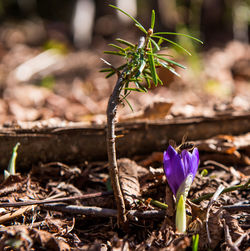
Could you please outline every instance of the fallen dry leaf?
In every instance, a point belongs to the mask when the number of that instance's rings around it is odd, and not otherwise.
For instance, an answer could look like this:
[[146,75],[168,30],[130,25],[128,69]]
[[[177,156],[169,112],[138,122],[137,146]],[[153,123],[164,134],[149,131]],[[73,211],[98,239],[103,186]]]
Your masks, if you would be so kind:
[[2,250],[6,250],[6,248],[11,248],[17,250],[29,250],[33,248],[37,250],[44,249],[54,251],[66,251],[70,250],[70,248],[68,244],[67,244],[62,240],[60,240],[55,237],[50,233],[42,230],[35,229],[35,228],[31,229],[26,226],[20,225],[22,226],[12,226],[4,228],[4,233],[1,239],[0,240],[0,249]]
[[137,167],[138,166],[135,162],[131,160],[126,158],[122,158],[117,161],[118,166],[119,170],[119,173],[121,188],[124,196],[125,202],[130,208],[134,202],[134,199],[138,196],[140,196],[140,185],[138,180]]
[[134,121],[137,120],[146,119],[151,120],[164,119],[169,112],[171,107],[173,104],[172,102],[164,101],[156,101],[151,104],[147,106],[141,111],[134,113],[133,113],[126,115],[120,116],[119,121],[120,122]]

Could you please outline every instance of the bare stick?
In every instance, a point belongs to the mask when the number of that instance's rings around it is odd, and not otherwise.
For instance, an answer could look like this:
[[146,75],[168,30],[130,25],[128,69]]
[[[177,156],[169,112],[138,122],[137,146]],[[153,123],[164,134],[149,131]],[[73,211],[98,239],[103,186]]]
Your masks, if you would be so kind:
[[223,222],[225,237],[226,244],[229,246],[230,250],[235,251],[240,251],[238,247],[233,243],[229,230],[229,228],[224,219],[223,219],[222,223]]
[[232,213],[239,211],[247,212],[250,213],[250,204],[243,204],[239,205],[231,205],[223,206],[222,209],[224,209]]
[[250,233],[250,230],[248,230],[238,238],[234,243],[235,246],[239,247],[241,244],[241,243],[245,237],[248,237]]
[[211,246],[211,242],[212,242],[210,235],[209,226],[208,228],[209,213],[211,208],[214,201],[218,199],[219,196],[222,192],[224,188],[224,186],[222,185],[220,185],[209,202],[208,206],[207,207],[206,218],[205,222],[206,226],[207,235],[209,247]]
[[219,167],[227,172],[231,171],[228,169],[230,168],[220,163],[213,160],[208,160],[204,162],[204,164],[205,166],[211,164],[216,166]]
[[[96,217],[118,217],[117,210],[113,209],[96,207],[88,207],[72,205],[58,204],[44,204],[43,207],[49,210],[61,211],[62,212],[73,214],[79,214],[91,216]],[[151,210],[143,211],[135,210],[131,210],[127,212],[127,213],[128,218],[129,216],[141,218],[146,219],[156,219],[156,218],[160,219],[164,218],[166,214],[165,210]]]
[[98,193],[93,193],[76,196],[66,197],[62,198],[52,199],[48,198],[44,200],[33,200],[20,202],[10,203],[0,203],[0,207],[18,207],[31,205],[35,205],[53,203],[64,202],[69,201],[82,200],[86,199],[99,197],[104,196],[111,195],[114,193],[112,192],[96,192]]
[[[110,97],[108,102],[107,113],[107,148],[109,164],[109,172],[117,207],[118,211],[118,225],[125,225],[126,221],[127,221],[126,214],[124,199],[121,189],[120,184],[118,173],[118,169],[117,164],[116,155],[115,138],[116,140],[115,132],[116,114],[118,106],[120,103],[120,94],[123,87],[127,71],[126,67],[119,76],[113,91]],[[144,47],[145,38],[143,37],[139,40],[138,49]]]
[[34,209],[37,206],[27,206],[16,210],[15,212],[11,212],[4,215],[0,216],[0,223],[6,222],[21,216],[26,212],[28,212]]

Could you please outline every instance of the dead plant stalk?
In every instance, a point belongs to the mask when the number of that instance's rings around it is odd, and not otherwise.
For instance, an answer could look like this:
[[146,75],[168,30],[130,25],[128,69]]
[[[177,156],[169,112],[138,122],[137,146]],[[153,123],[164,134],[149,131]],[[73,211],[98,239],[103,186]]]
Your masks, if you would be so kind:
[[[120,103],[120,94],[122,90],[127,72],[127,68],[126,67],[120,75],[118,72],[118,79],[111,95],[108,102],[107,113],[107,148],[109,164],[109,172],[113,190],[116,202],[118,213],[118,225],[124,225],[127,221],[125,205],[124,198],[122,193],[119,179],[117,162],[116,155],[116,148],[115,143],[116,137],[115,132],[116,114],[118,106]],[[141,37],[137,48],[139,49],[143,47],[145,42],[145,38]]]

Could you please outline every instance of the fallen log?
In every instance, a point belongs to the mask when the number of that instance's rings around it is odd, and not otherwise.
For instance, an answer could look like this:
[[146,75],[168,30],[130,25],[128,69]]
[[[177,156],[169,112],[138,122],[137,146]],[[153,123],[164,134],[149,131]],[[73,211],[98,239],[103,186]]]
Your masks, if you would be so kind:
[[[18,150],[17,166],[25,168],[30,168],[32,164],[40,162],[44,163],[54,161],[58,161],[66,163],[80,163],[89,160],[104,160],[107,158],[106,151],[106,143],[105,139],[106,129],[105,125],[88,125],[81,123],[67,123],[49,126],[41,126],[41,122],[29,122],[26,126],[25,122],[18,126],[0,127],[0,169],[6,169],[11,156],[12,150],[17,142],[22,143]],[[130,157],[134,155],[148,154],[154,151],[161,151],[165,150],[170,139],[180,142],[184,134],[188,134],[188,140],[195,140],[206,139],[219,134],[239,135],[250,131],[250,112],[245,113],[219,114],[213,117],[174,118],[170,120],[148,121],[138,121],[122,123],[118,123],[116,131],[117,136],[117,151],[118,157]]]

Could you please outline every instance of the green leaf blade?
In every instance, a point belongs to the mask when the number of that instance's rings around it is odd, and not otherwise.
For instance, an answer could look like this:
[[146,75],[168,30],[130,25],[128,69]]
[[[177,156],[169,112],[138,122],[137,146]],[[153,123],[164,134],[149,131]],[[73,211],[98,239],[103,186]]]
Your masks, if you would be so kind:
[[141,92],[145,92],[145,91],[139,88],[133,88],[127,87],[129,88],[125,88],[126,90],[131,91]]
[[166,63],[164,62],[159,62],[160,65],[167,69],[174,74],[179,77],[181,77],[180,74],[175,71],[175,69]]
[[152,54],[147,54],[148,56],[148,60],[150,68],[150,69],[152,76],[153,81],[156,87],[158,84],[158,82],[156,70],[153,56]]
[[147,32],[145,28],[134,18],[129,14],[124,11],[116,6],[109,4],[109,6],[117,10],[118,10],[127,16],[131,19],[136,23],[137,27],[141,27],[141,28],[146,35],[147,33]]
[[151,78],[147,77],[148,76],[143,74],[145,80],[146,80],[148,87],[149,90],[151,88],[151,84],[150,79]]
[[193,242],[192,247],[192,251],[198,251],[199,238],[199,234],[196,234],[194,237],[194,234],[192,238]]
[[134,81],[136,82],[134,82],[137,88],[143,90],[143,92],[148,92],[148,90],[138,82]]
[[134,112],[133,108],[129,101],[126,99],[128,98],[126,98],[129,93],[128,94],[124,96],[125,95],[121,95],[123,100],[125,100],[132,112]]
[[117,38],[116,41],[129,47],[134,48],[137,46],[128,41],[120,38]]
[[111,55],[124,56],[122,57],[126,56],[126,54],[121,52],[115,51],[105,51],[102,53]]
[[156,11],[152,10],[151,21],[151,29],[154,29],[155,23],[155,12]]
[[143,26],[139,24],[135,24],[135,26],[139,28],[143,33],[147,34],[147,32]]
[[114,47],[114,48],[119,50],[124,53],[125,53],[125,49],[117,45],[111,43],[111,44],[108,45],[113,47]]
[[175,65],[181,68],[186,69],[186,67],[172,60],[166,58],[158,54],[154,54],[155,56],[156,57],[162,60]]
[[157,38],[162,39],[172,44],[186,52],[188,55],[191,55],[191,53],[183,47],[180,45],[174,42],[173,41],[163,37],[155,35],[153,35],[151,36]]
[[148,45],[149,44],[150,51],[151,52],[147,53],[148,59],[148,61],[152,77],[153,81],[156,87],[158,84],[158,77],[156,71],[154,59],[154,54],[153,54],[151,41],[149,41]]
[[201,40],[194,37],[190,35],[181,33],[169,32],[157,32],[153,34],[156,35],[171,35],[184,36],[194,40],[202,44],[203,44],[203,40],[202,42]]
[[103,69],[102,69],[98,72],[105,72],[103,73],[107,72],[110,72],[115,70],[111,68],[105,68]]
[[111,72],[105,76],[106,79],[112,76],[117,72],[113,71]]
[[149,39],[155,47],[156,50],[152,50],[155,52],[156,51],[160,51],[160,48],[158,44],[151,38],[149,38]]

